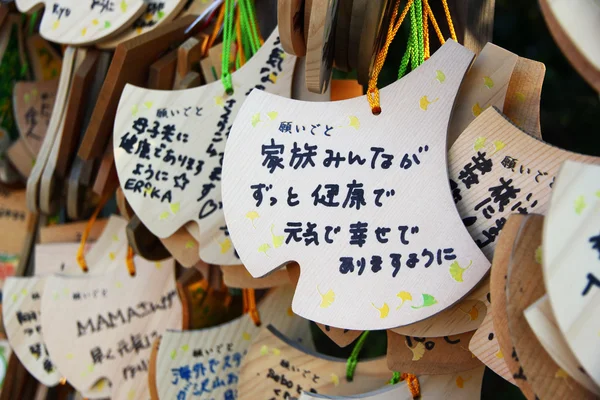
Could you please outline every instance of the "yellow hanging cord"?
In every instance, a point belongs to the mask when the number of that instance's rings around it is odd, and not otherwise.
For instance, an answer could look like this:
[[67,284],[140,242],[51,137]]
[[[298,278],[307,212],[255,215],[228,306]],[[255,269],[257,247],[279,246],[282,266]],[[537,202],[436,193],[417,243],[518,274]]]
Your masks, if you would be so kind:
[[447,1],[448,0],[442,0],[442,2],[446,16],[451,36],[451,37],[454,41],[458,42],[457,38],[452,19]]
[[132,247],[128,246],[128,250],[126,258],[126,265],[129,273],[132,277],[136,275],[136,270],[134,260],[134,255],[135,255]]
[[386,59],[389,47],[406,16],[414,0],[409,0],[397,21],[394,24],[393,21],[397,18],[401,0],[396,0],[396,4],[394,8],[391,20],[392,22],[390,25],[384,45],[377,55],[374,65],[372,74],[369,81],[367,93],[367,98],[372,110],[373,114],[377,115],[381,113],[379,89],[377,88],[378,78]]
[[243,295],[243,309],[244,313],[248,313],[256,326],[260,326],[261,324],[260,314],[259,313],[256,305],[255,290],[253,289],[242,289]]
[[436,33],[441,44],[443,45],[445,42],[443,35],[431,8],[430,8],[428,0],[424,0],[424,7],[426,8],[426,12]]
[[223,4],[221,7],[214,26],[210,37],[209,38],[206,49],[207,48],[208,49],[212,48],[215,41],[218,36],[220,30],[223,23],[223,21],[225,13],[225,7]]
[[428,0],[423,0],[423,13],[422,11],[423,19],[423,25],[424,47],[424,59],[427,60],[430,56],[430,48],[429,25],[429,17],[427,11]]
[[94,212],[90,218],[83,233],[78,251],[76,257],[78,263],[83,272],[88,273],[88,267],[85,258],[84,252],[86,243],[90,232],[100,212],[113,193],[110,192],[103,195],[100,200]]

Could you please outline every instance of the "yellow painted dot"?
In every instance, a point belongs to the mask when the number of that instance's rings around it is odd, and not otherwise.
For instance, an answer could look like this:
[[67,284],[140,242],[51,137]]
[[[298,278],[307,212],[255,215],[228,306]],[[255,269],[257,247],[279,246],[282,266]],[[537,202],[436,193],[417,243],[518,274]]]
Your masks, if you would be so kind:
[[114,252],[110,252],[109,255],[110,260],[113,261],[116,259],[116,256]]
[[190,240],[186,242],[185,247],[187,249],[193,249],[195,246],[195,242],[191,240]]
[[118,242],[119,240],[118,236],[115,234],[116,235],[112,235],[112,239],[113,241]]
[[268,348],[266,345],[263,345],[260,350],[260,354],[263,355],[267,355],[269,353],[269,349]]
[[58,29],[60,25],[60,21],[57,20],[53,23],[52,28],[54,30]]
[[156,262],[155,265],[156,269],[160,269],[162,268],[162,264],[160,262]]
[[251,335],[247,332],[243,332],[242,336],[243,340],[250,341],[251,339]]
[[99,23],[98,19],[94,19],[93,21],[92,19],[92,24],[94,25],[98,25]]
[[281,353],[280,349],[276,348],[272,348],[271,350],[274,355],[279,356]]
[[81,36],[85,36],[87,32],[87,28],[82,28],[81,32]]

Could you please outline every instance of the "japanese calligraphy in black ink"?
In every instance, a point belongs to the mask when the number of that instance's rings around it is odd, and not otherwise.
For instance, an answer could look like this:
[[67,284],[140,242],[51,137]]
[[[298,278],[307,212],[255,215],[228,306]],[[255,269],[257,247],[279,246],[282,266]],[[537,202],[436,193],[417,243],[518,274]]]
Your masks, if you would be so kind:
[[[235,394],[238,390],[239,376],[242,363],[252,342],[259,334],[260,328],[255,326],[251,317],[245,314],[225,324],[199,330],[183,331],[166,331],[161,340],[156,359],[156,376],[150,378],[155,380],[159,399],[194,398],[236,399]],[[300,343],[313,347],[309,322],[293,314],[290,309],[293,293],[293,287],[286,285],[272,290],[258,305],[262,324],[273,324]]]
[[596,384],[600,386],[600,349],[597,345],[600,332],[600,321],[598,314],[600,307],[600,166],[565,161],[555,182],[548,216],[544,224],[543,245],[543,255],[544,279],[552,308],[561,331],[575,356]]
[[[295,57],[285,55],[275,31],[251,60],[239,70],[233,73],[234,95],[227,96],[220,81],[196,88],[182,91],[154,91],[127,85],[123,92],[115,120],[114,137],[115,160],[122,188],[129,204],[144,224],[154,234],[161,238],[167,238],[191,221],[197,222],[200,234],[198,238],[200,258],[207,263],[221,265],[237,265],[241,263],[232,244],[222,211],[221,187],[222,167],[226,141],[237,113],[249,92],[254,89],[263,90],[285,96],[290,95]],[[193,225],[189,233],[195,234]]]
[[109,272],[97,274],[91,269],[88,275],[76,278],[59,275],[48,277],[42,299],[42,328],[47,349],[54,363],[71,385],[81,391],[88,391],[100,378],[111,381],[110,398],[148,399],[147,377],[152,342],[167,329],[179,329],[182,324],[182,306],[175,286],[174,263],[172,259],[155,263],[136,257],[134,261],[136,268],[136,277],[131,277],[125,265],[126,251],[115,256],[119,261],[118,267]]
[[482,279],[490,264],[468,235],[455,209],[446,176],[445,151],[447,124],[456,93],[474,54],[454,42],[449,42],[414,73],[382,90],[383,115],[373,116],[364,97],[330,103],[312,103],[288,100],[261,92],[252,93],[236,118],[226,149],[223,179],[223,196],[226,220],[234,243],[243,263],[253,276],[260,277],[292,260],[298,262],[302,270],[293,305],[294,311],[305,318],[333,327],[351,329],[385,329],[413,323],[440,312],[466,295]]
[[546,214],[555,178],[562,163],[568,160],[600,164],[600,158],[578,154],[554,147],[528,135],[516,127],[494,108],[489,108],[470,124],[452,147],[448,155],[450,182],[453,197],[461,217],[470,234],[488,258],[492,259],[499,234],[511,213],[526,213]]
[[39,30],[41,35],[46,39],[50,41],[63,44],[80,45],[91,44],[119,33],[128,26],[145,11],[147,4],[142,0],[16,0],[16,5],[19,11],[31,13],[45,6]]

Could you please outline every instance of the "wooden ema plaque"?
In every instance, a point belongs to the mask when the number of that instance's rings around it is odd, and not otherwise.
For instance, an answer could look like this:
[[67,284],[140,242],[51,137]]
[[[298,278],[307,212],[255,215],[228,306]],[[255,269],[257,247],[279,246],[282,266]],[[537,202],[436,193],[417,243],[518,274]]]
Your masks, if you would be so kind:
[[121,43],[141,35],[152,30],[161,24],[173,20],[183,9],[187,1],[185,0],[146,0],[147,7],[143,14],[130,25],[120,34],[98,44],[98,47],[104,49],[112,49]]
[[387,334],[388,340],[387,354],[388,368],[392,371],[410,371],[415,374],[435,375],[448,374],[470,370],[481,366],[481,362],[468,350],[468,344],[475,332],[468,332],[460,335],[435,338],[412,337],[400,335],[388,330]]
[[16,0],[15,2],[18,10],[23,13],[32,13],[45,6],[44,12],[39,30],[41,35],[46,39],[53,42],[72,45],[81,45],[92,44],[116,34],[126,28],[145,11],[146,3],[142,0],[93,0],[89,2],[83,2],[79,0],[62,0],[58,1],[38,0]]
[[[500,347],[498,333],[494,326],[494,311],[491,305],[491,293],[488,292],[488,307],[486,315],[481,325],[475,333],[469,344],[469,350],[488,367],[506,380],[516,385],[515,381],[507,365],[506,357],[510,357],[511,353],[505,354]],[[508,219],[500,236],[492,266],[492,274],[495,271],[500,271],[501,277],[509,261],[515,239],[521,226],[524,216],[522,215],[511,215]],[[500,326],[503,334],[507,335],[507,326],[505,324]],[[489,291],[490,284],[488,281],[487,287]]]
[[[466,400],[480,398],[485,368],[482,366],[472,370],[450,375],[422,375],[418,377],[421,394],[423,399]],[[400,382],[395,385],[387,385],[383,388],[370,393],[356,394],[348,397],[336,396],[330,396],[304,392],[299,398],[299,400],[316,400],[320,399],[339,400],[347,399],[380,400],[413,400],[412,395],[404,382]]]
[[483,112],[463,133],[452,147],[448,155],[450,182],[454,200],[465,225],[476,242],[490,260],[493,256],[498,236],[510,213],[528,213],[545,214],[548,208],[554,180],[562,163],[568,160],[599,164],[600,158],[573,153],[547,144],[525,133],[505,119],[497,110],[490,108]]
[[527,378],[528,383],[535,394],[534,398],[563,398],[592,399],[597,397],[566,375],[552,359],[544,349],[527,323],[524,314],[525,309],[545,293],[541,263],[542,229],[545,217],[537,215],[531,215],[526,218],[512,253],[505,292],[506,302],[506,309],[510,339],[514,346],[522,372]]
[[597,345],[600,333],[600,321],[597,314],[600,309],[600,243],[600,167],[572,162],[564,162],[554,188],[550,210],[544,228],[543,256],[544,278],[551,305],[559,327],[573,353],[587,373],[600,386],[600,349]]
[[568,345],[566,339],[561,333],[553,313],[548,295],[547,294],[533,303],[524,311],[524,315],[535,336],[540,343],[553,360],[565,373],[558,374],[565,378],[569,377],[573,379],[591,392],[600,395],[600,389],[587,374],[575,357]]
[[[226,324],[200,330],[182,331],[166,331],[161,339],[156,359],[156,374],[150,376],[150,386],[156,385],[158,397],[153,395],[153,399],[196,398],[212,398],[219,399],[228,398],[238,391],[238,385],[240,378],[240,368],[249,348],[262,329],[256,326],[249,315],[245,314]],[[293,287],[286,285],[273,290],[262,300],[258,307],[262,324],[272,324],[279,327],[289,337],[312,348],[312,341],[309,322],[293,314],[290,307],[293,295]]]
[[28,209],[26,205],[26,193],[24,190],[14,191],[10,191],[0,188],[0,220],[2,224],[2,228],[0,231],[0,253],[16,255],[21,253],[25,244],[31,222],[35,217]]
[[[239,70],[232,74],[234,93],[230,95],[225,94],[222,82],[218,81],[201,87],[180,91],[154,91],[127,85],[122,94],[114,125],[114,141],[115,161],[120,181],[128,203],[146,227],[159,238],[167,238],[185,225],[193,236],[197,229],[189,229],[189,222],[194,220],[199,228],[198,242],[200,258],[207,263],[221,265],[241,265],[228,233],[222,210],[221,187],[222,163],[226,140],[234,118],[251,89],[261,89],[289,97],[295,57],[285,55],[275,31],[256,54]],[[264,116],[269,122],[277,117]]]
[[568,2],[557,0],[540,0],[540,6],[551,33],[565,55],[578,71],[596,91],[600,91],[600,51],[594,41],[598,31],[598,20],[600,16],[600,9],[594,0],[576,0]]
[[92,269],[89,276],[77,278],[62,276],[48,277],[42,299],[42,327],[47,349],[54,363],[73,387],[80,391],[86,391],[102,378],[111,382],[111,398],[148,399],[147,374],[152,341],[166,330],[180,328],[182,323],[182,307],[176,290],[174,278],[174,262],[170,260],[158,263],[150,262],[138,257],[134,259],[136,267],[136,277],[131,277],[125,266],[125,251],[116,256],[122,261],[114,271],[95,275]]
[[[293,305],[294,312],[310,320],[334,327],[359,330],[386,329],[413,323],[438,313],[462,298],[478,283],[490,266],[466,232],[455,209],[447,182],[445,158],[447,124],[456,93],[474,54],[450,40],[415,72],[381,91],[382,115],[372,115],[365,97],[329,103],[293,101],[258,91],[251,94],[240,111],[231,132],[224,163],[223,198],[228,227],[243,263],[253,276],[261,277],[291,261],[300,263],[301,273]],[[403,291],[410,292],[413,301],[404,302],[397,295]],[[400,128],[396,118],[400,113],[403,117]]]
[[279,332],[271,325],[263,329],[250,347],[243,361],[238,389],[238,400],[273,399],[284,399],[298,397],[304,392],[308,392],[328,395],[349,395],[377,390],[384,386],[391,379],[391,373],[388,369],[384,358],[358,362],[352,383],[346,380],[346,366],[347,360],[319,355],[302,348]]
[[49,125],[58,86],[58,80],[50,80],[48,81],[22,82],[17,82],[14,87],[13,96],[14,111],[18,128],[21,136],[24,140],[27,148],[35,158],[41,147]]
[[[4,284],[3,321],[8,339],[16,355],[28,371],[38,380],[46,386],[56,386],[63,377],[53,363],[46,349],[41,328],[41,300],[47,278],[51,274],[60,273],[72,276],[81,276],[85,275],[75,260],[79,244],[69,243],[36,245],[35,250],[35,277],[10,277]],[[125,223],[120,217],[110,217],[105,230],[89,252],[86,249],[86,262],[95,271],[108,271],[114,269],[118,263],[115,257],[115,252],[122,252],[128,247],[124,233]],[[93,389],[86,391],[86,397],[101,398],[111,395],[107,385],[96,385]]]

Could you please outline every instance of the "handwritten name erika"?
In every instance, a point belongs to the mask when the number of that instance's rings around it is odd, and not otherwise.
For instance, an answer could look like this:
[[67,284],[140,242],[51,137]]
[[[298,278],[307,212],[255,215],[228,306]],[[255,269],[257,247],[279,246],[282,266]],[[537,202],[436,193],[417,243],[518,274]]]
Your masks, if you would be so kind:
[[172,308],[173,304],[173,299],[178,293],[174,290],[161,297],[160,302],[156,303],[149,301],[144,301],[133,306],[129,306],[126,310],[118,309],[115,313],[108,311],[105,315],[100,314],[95,317],[88,318],[84,323],[77,321],[78,338],[90,333],[92,334],[108,328],[109,329],[128,324],[132,322],[132,320],[144,318],[159,311],[164,311]]

